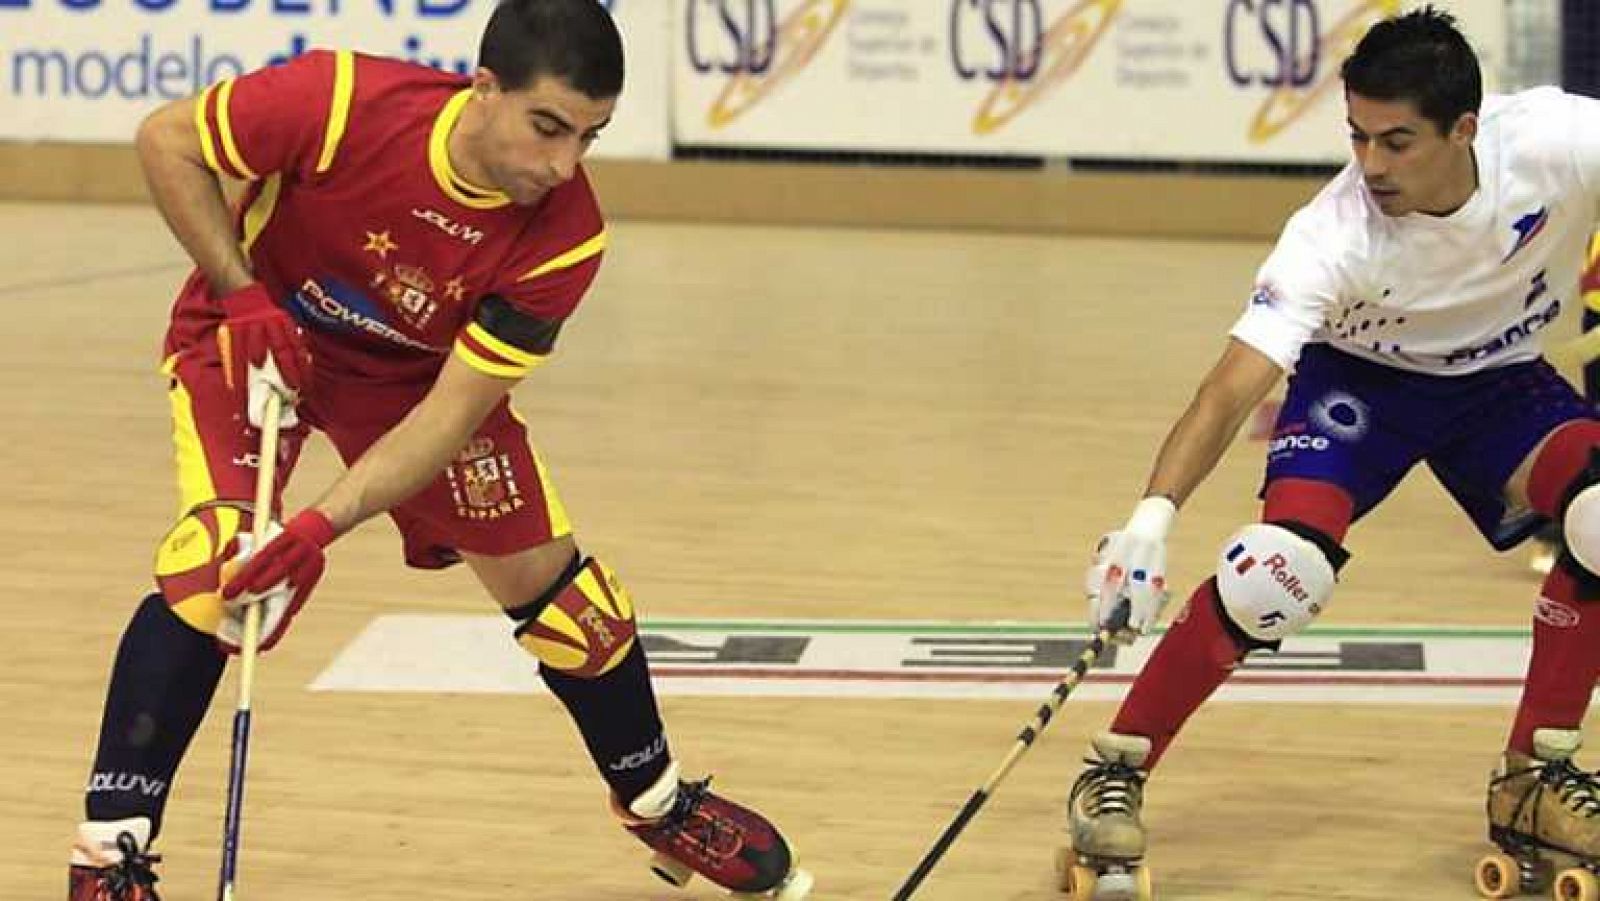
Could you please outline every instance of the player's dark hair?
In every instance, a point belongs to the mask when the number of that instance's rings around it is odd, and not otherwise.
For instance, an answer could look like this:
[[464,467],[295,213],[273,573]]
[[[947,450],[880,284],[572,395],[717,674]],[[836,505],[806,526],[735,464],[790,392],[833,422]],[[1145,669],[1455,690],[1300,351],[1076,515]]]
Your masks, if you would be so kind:
[[604,99],[620,95],[625,74],[621,37],[607,7],[598,0],[500,0],[481,37],[478,65],[494,72],[502,88],[513,91],[526,87],[540,77],[554,76],[591,98]]
[[1449,131],[1463,114],[1479,110],[1483,92],[1478,58],[1458,28],[1454,17],[1429,5],[1406,14],[1386,19],[1372,26],[1343,65],[1340,72],[1347,90],[1362,97],[1385,102],[1409,101],[1444,134]]

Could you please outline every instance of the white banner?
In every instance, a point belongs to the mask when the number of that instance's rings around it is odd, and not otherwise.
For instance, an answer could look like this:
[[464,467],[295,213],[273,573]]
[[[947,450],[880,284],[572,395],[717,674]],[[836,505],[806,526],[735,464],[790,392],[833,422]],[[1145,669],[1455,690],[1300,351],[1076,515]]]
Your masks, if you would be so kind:
[[[399,57],[466,74],[474,70],[480,34],[495,0],[0,0],[0,139],[127,143],[142,115],[164,102],[190,95],[211,83],[322,46]],[[629,79],[615,118],[594,148],[595,155],[664,158],[670,154],[669,91],[664,74],[669,68],[670,12],[664,0],[599,0],[611,8],[625,37]]]
[[[1398,0],[673,0],[677,43],[673,103],[676,139],[682,144],[1166,159],[1339,162],[1348,157],[1337,67],[1371,23],[1412,5]],[[1504,57],[1504,0],[1444,0],[1478,50],[1488,77]]]

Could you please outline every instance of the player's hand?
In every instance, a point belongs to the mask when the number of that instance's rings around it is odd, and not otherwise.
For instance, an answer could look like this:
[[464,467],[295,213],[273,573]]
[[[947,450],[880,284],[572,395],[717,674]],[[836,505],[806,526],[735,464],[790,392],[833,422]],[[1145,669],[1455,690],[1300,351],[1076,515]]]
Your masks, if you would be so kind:
[[311,356],[304,334],[289,313],[274,302],[262,284],[254,282],[220,298],[225,318],[219,329],[217,338],[227,386],[245,404],[250,425],[262,427],[268,394],[274,391],[284,399],[280,422],[287,427],[297,424],[292,405],[309,381],[311,370]]
[[225,615],[216,632],[219,645],[228,653],[238,653],[242,641],[245,609],[252,604],[261,604],[261,651],[271,650],[278,642],[320,578],[325,566],[324,548],[336,538],[335,529],[325,515],[311,507],[294,516],[283,528],[272,522],[267,527],[267,544],[255,553],[249,535],[240,535],[240,552],[231,562],[235,569],[222,588]]
[[[1130,642],[1158,620],[1169,599],[1166,576],[1166,540],[1177,509],[1172,501],[1164,497],[1153,497],[1142,500],[1125,527],[1101,537],[1085,576],[1085,589],[1089,605],[1089,622],[1097,629],[1112,628],[1117,642]],[[1118,620],[1119,607],[1127,606],[1125,623]]]

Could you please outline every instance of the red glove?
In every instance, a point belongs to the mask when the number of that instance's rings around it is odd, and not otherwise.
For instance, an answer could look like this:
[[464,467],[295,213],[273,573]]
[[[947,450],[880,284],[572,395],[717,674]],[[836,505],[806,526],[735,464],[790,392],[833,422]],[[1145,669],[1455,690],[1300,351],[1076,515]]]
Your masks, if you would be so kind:
[[287,311],[275,303],[261,282],[253,282],[219,299],[226,318],[219,328],[217,337],[228,388],[244,399],[248,390],[251,367],[266,367],[269,355],[276,365],[279,387],[287,389],[291,398],[302,390],[309,380],[311,357],[302,330]]
[[[320,578],[325,566],[324,548],[337,537],[334,527],[325,515],[313,508],[307,508],[296,515],[262,548],[251,554],[245,563],[228,580],[222,589],[223,600],[229,609],[229,620],[237,613],[241,624],[243,606],[253,603],[262,604],[261,651],[271,650],[278,642]],[[218,628],[218,639],[226,651],[237,652],[242,626],[235,628],[233,623],[225,622],[230,628]]]

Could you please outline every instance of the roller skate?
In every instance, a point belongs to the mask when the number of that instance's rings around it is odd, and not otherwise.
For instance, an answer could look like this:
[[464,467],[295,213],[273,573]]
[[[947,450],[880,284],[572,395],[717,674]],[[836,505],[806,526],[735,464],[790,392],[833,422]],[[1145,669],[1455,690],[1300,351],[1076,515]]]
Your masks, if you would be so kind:
[[1086,766],[1068,795],[1070,844],[1058,851],[1056,865],[1060,888],[1073,901],[1149,901],[1153,896],[1151,872],[1143,863],[1146,846],[1145,835],[1140,816],[1146,772],[1141,769],[1152,748],[1148,738],[1105,732],[1092,740],[1095,757],[1085,759]]
[[150,820],[141,817],[110,822],[87,822],[80,825],[72,848],[69,875],[68,901],[161,901],[153,886],[158,879],[151,867],[161,858],[148,853],[147,848],[151,826]]
[[1498,899],[1545,892],[1558,901],[1600,901],[1600,785],[1593,774],[1578,770],[1570,760],[1581,744],[1577,730],[1539,729],[1534,733],[1535,757],[1508,751],[1490,778],[1487,801],[1490,840],[1500,849],[1479,859],[1475,871],[1475,884],[1482,898]]
[[770,822],[754,811],[721,797],[709,789],[710,778],[696,782],[680,781],[677,763],[673,763],[656,783],[626,808],[613,799],[612,806],[628,831],[656,852],[650,867],[662,879],[677,887],[684,887],[696,873],[729,891],[734,898],[752,901],[804,901],[814,884],[809,872],[795,867],[791,847]]

